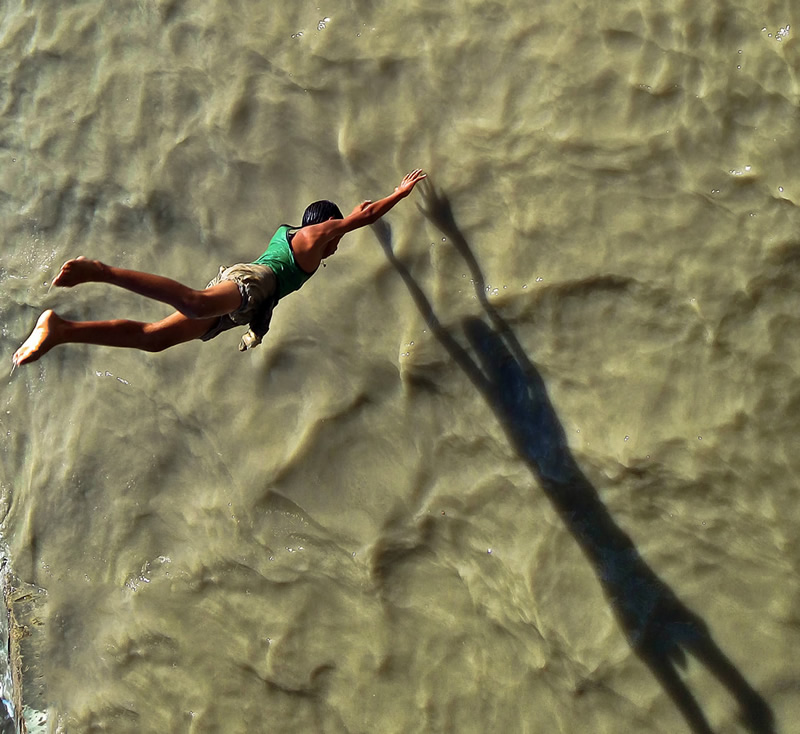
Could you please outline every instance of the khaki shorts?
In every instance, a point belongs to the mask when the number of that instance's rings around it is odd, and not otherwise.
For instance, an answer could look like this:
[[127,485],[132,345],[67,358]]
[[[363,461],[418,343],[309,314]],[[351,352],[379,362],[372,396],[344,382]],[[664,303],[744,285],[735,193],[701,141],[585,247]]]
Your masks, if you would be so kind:
[[241,263],[228,267],[220,267],[219,274],[208,283],[207,289],[224,281],[234,281],[239,289],[242,299],[240,307],[231,313],[219,317],[219,321],[200,338],[204,341],[208,341],[224,331],[238,326],[257,322],[262,328],[258,330],[266,333],[277,297],[277,280],[273,271],[265,265]]

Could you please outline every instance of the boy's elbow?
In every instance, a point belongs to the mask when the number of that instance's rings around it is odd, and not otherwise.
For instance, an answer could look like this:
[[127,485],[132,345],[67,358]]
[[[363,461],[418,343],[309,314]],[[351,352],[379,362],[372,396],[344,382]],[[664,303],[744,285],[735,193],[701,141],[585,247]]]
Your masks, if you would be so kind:
[[372,224],[381,218],[382,212],[374,205],[370,205],[365,211],[365,224]]
[[352,224],[348,228],[348,232],[371,224],[378,220],[380,217],[379,213],[368,209],[360,211],[357,217],[355,217],[351,220]]

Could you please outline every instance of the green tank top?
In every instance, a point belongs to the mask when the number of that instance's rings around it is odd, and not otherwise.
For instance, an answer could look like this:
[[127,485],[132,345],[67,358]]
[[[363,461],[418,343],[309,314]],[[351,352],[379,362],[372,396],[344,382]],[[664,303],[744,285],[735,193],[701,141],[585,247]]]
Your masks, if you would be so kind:
[[275,273],[278,285],[278,299],[282,298],[290,293],[299,289],[313,274],[306,272],[300,268],[296,261],[287,236],[290,229],[288,226],[281,226],[272,238],[266,250],[254,263],[268,266]]

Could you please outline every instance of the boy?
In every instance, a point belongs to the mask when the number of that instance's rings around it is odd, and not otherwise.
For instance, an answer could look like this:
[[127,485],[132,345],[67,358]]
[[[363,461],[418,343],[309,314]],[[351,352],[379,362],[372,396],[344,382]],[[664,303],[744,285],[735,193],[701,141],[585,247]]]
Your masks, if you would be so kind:
[[118,286],[174,307],[177,312],[158,322],[146,323],[123,320],[88,322],[66,321],[49,309],[40,316],[32,333],[13,356],[13,367],[35,361],[59,344],[82,343],[131,348],[154,352],[197,338],[207,341],[233,326],[250,323],[250,329],[238,347],[241,351],[258,345],[268,329],[273,308],[279,299],[300,288],[316,271],[322,261],[336,252],[340,239],[347,233],[375,222],[409,194],[426,175],[420,168],[405,176],[393,193],[375,202],[365,201],[344,218],[336,205],[329,201],[316,202],[307,208],[299,230],[283,225],[277,230],[264,254],[252,263],[223,268],[204,290],[195,290],[166,277],[113,267],[82,257],[66,262],[53,282],[55,286],[70,287],[87,282],[103,282]]

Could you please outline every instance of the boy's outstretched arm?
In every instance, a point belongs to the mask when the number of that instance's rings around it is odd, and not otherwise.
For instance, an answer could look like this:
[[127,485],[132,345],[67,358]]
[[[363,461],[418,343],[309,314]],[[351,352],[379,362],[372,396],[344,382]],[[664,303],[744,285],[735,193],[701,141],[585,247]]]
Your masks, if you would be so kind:
[[416,169],[404,177],[401,183],[392,194],[375,202],[365,201],[357,206],[346,218],[340,221],[341,225],[346,228],[342,234],[373,223],[385,214],[401,200],[409,195],[417,183],[426,178],[426,174],[420,169]]
[[391,194],[377,201],[365,201],[355,207],[351,213],[342,219],[335,219],[302,228],[296,233],[292,241],[292,247],[301,267],[309,270],[316,269],[322,259],[335,252],[339,239],[347,233],[373,223],[390,211],[398,202],[409,195],[417,183],[426,178],[426,174],[419,168],[407,174]]

